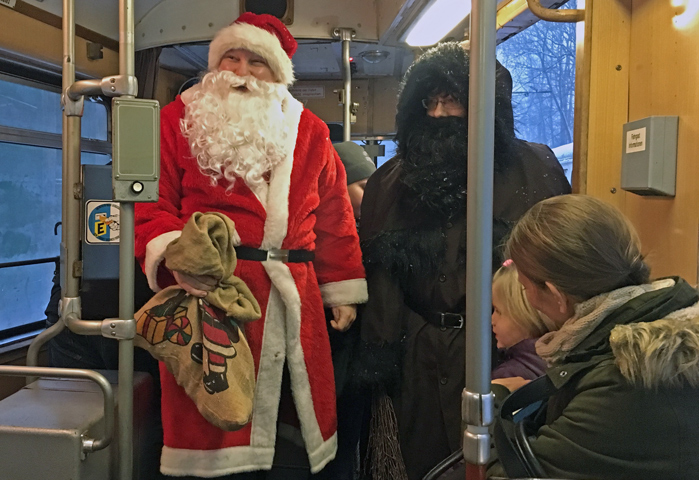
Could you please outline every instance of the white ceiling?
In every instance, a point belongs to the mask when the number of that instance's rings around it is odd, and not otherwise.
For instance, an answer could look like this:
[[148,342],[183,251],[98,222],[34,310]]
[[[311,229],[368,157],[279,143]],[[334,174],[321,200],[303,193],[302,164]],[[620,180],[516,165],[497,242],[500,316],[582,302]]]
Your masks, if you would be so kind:
[[[352,78],[362,78],[386,76],[401,76],[413,60],[413,55],[411,51],[405,48],[381,46],[374,44],[359,42],[352,42],[350,46],[350,55],[354,60],[357,67],[357,72]],[[341,45],[339,41],[302,41],[293,59],[294,69],[297,79],[342,79],[342,66]],[[193,44],[167,47],[163,49],[160,58],[161,66],[168,69],[182,73],[189,76],[195,76],[206,69],[208,50],[208,44]],[[380,63],[372,64],[363,60],[360,54],[365,51],[377,50],[388,51],[388,57]]]

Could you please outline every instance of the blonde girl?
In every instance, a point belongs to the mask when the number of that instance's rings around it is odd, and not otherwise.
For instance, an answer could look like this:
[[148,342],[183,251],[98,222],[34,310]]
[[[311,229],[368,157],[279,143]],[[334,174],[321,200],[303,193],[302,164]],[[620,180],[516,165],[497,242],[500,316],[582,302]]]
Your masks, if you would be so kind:
[[543,374],[546,366],[544,361],[535,354],[535,343],[538,338],[551,329],[552,325],[548,324],[536,310],[531,307],[518,280],[517,272],[511,260],[507,260],[499,270],[494,275],[492,287],[492,294],[493,312],[491,318],[492,327],[497,343],[497,348],[502,349],[503,359],[501,364],[492,371],[492,379],[514,377],[521,377],[525,379],[534,379]]

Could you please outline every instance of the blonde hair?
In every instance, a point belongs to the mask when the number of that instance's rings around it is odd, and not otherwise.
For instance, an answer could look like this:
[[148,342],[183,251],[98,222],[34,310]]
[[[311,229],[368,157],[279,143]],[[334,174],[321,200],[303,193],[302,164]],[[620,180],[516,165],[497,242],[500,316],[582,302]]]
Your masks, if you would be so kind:
[[512,230],[506,249],[508,257],[512,259],[518,270],[534,283],[542,287],[547,281],[554,285],[563,293],[576,300],[583,301],[600,294],[626,286],[648,283],[650,271],[641,254],[639,238],[634,228],[622,213],[614,207],[598,199],[584,195],[564,195],[547,199],[536,204],[522,217]]
[[527,299],[523,289],[517,278],[517,272],[513,264],[512,266],[503,266],[494,273],[492,286],[494,290],[498,292],[503,302],[502,306],[503,314],[510,318],[514,323],[529,333],[531,338],[539,337],[548,331],[556,329],[554,325],[550,325],[530,304]]

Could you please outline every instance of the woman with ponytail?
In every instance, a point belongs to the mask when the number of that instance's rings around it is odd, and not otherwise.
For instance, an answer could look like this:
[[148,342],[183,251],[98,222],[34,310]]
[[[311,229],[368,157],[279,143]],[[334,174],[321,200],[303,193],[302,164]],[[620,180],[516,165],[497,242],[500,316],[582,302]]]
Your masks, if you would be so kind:
[[[545,376],[520,388],[504,403],[498,425],[506,424],[507,402],[513,404],[515,398],[532,398],[542,391],[543,406],[527,423],[527,435],[505,442],[502,435],[497,443],[500,460],[489,471],[490,476],[517,475],[572,479],[633,479],[656,480],[696,478],[699,466],[699,297],[696,290],[678,276],[649,281],[650,269],[644,261],[638,237],[630,222],[614,207],[589,196],[567,195],[546,199],[530,209],[515,226],[507,243],[507,254],[514,262],[520,282],[531,305],[556,327],[536,341],[536,352],[549,365]],[[519,444],[515,455],[506,452],[513,443]]]

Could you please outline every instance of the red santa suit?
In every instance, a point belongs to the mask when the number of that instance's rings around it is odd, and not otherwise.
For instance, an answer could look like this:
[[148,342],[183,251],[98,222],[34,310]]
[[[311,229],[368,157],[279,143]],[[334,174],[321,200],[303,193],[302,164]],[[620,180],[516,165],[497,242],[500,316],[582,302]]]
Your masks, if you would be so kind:
[[161,368],[164,444],[160,470],[167,475],[211,477],[239,472],[272,468],[283,369],[286,361],[290,375],[292,393],[312,472],[317,472],[334,457],[336,446],[335,390],[329,343],[323,307],[362,303],[368,299],[354,219],[347,191],[344,169],[330,142],[327,126],[289,94],[281,104],[292,135],[287,139],[289,155],[273,169],[267,183],[252,190],[242,179],[237,179],[231,191],[226,180],[212,186],[210,177],[201,172],[179,127],[186,109],[181,96],[161,110],[161,159],[160,198],[157,203],[136,205],[136,254],[141,261],[152,288],[162,288],[175,282],[161,264],[166,246],[175,239],[193,212],[222,212],[234,221],[239,238],[235,240],[237,245],[268,250],[273,248],[315,251],[315,261],[303,263],[285,263],[275,260],[259,261],[239,260],[234,274],[246,282],[260,304],[263,318],[245,325],[245,333],[254,358],[257,382],[251,423],[239,431],[227,432],[214,427],[201,416],[192,401],[165,368]]

